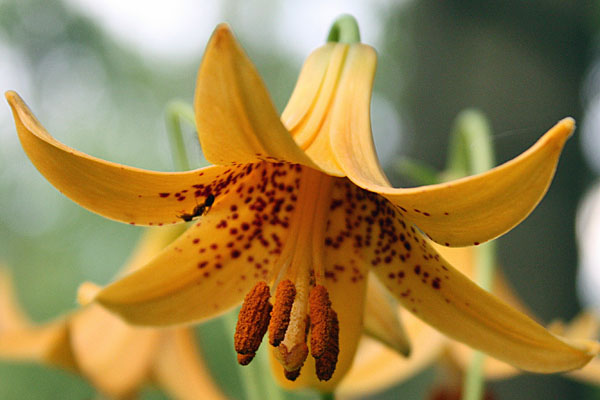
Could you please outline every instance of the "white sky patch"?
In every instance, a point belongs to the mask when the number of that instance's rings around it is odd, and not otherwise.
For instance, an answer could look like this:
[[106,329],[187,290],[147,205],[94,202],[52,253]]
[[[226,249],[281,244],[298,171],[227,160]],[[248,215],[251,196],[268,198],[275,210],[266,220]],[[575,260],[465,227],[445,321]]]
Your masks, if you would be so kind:
[[580,261],[578,273],[578,286],[580,294],[584,304],[597,310],[600,310],[600,248],[598,244],[600,243],[600,183],[597,183],[587,194],[580,206],[577,215],[577,235]]
[[167,1],[151,0],[66,0],[67,3],[83,14],[95,20],[110,34],[116,39],[145,53],[165,57],[179,57],[198,56],[215,26],[219,22],[220,10],[219,2],[211,1],[185,0],[171,0]]
[[394,4],[398,5],[406,2],[383,0],[370,1],[354,0],[332,0],[325,2],[318,0],[307,0],[299,2],[285,2],[286,7],[282,7],[280,11],[281,15],[278,21],[280,46],[292,46],[296,55],[303,58],[324,42],[332,24],[341,14],[352,14],[358,21],[362,42],[376,47],[380,45],[385,21],[385,10]]
[[94,19],[116,39],[152,56],[185,58],[198,57],[215,27],[219,22],[229,22],[235,32],[246,40],[287,50],[286,54],[302,60],[314,49],[323,43],[334,20],[342,14],[348,13],[357,17],[363,42],[376,46],[380,43],[386,10],[409,1],[375,0],[367,2],[359,0],[333,0],[326,2],[318,0],[306,0],[301,2],[258,0],[251,2],[179,0],[160,1],[154,0],[66,0],[68,4],[85,15]]

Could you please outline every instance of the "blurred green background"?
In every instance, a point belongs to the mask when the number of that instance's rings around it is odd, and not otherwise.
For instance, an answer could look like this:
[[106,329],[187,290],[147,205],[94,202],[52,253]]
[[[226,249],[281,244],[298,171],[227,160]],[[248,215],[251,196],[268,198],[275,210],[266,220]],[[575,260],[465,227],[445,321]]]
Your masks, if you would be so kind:
[[[380,155],[390,176],[399,184],[409,184],[393,168],[398,157],[416,158],[441,169],[445,164],[448,135],[456,114],[466,107],[478,107],[491,119],[498,161],[505,161],[522,152],[559,119],[571,115],[583,126],[567,144],[554,181],[545,199],[527,220],[499,240],[499,257],[508,277],[533,312],[546,322],[554,318],[571,319],[580,308],[576,285],[577,251],[574,234],[574,218],[579,199],[595,177],[589,165],[600,165],[598,158],[585,160],[581,143],[583,137],[589,154],[600,154],[594,117],[599,113],[592,104],[600,88],[595,70],[599,14],[596,2],[551,0],[487,2],[457,0],[292,2],[265,0],[247,2],[211,1],[130,2],[81,0],[0,0],[0,90],[17,90],[55,138],[77,149],[104,159],[153,170],[173,170],[164,125],[164,107],[174,97],[191,102],[197,68],[210,33],[218,22],[228,22],[260,71],[280,111],[284,107],[306,54],[323,43],[332,20],[347,11],[359,20],[363,41],[377,48],[379,59],[373,104],[373,128]],[[76,286],[84,280],[107,283],[127,258],[141,229],[113,222],[85,211],[61,195],[35,170],[20,148],[8,105],[0,108],[0,261],[13,270],[21,301],[36,321],[47,321],[75,307]],[[77,377],[61,371],[31,365],[0,362],[0,399],[90,399],[94,391]],[[489,386],[498,399],[567,399],[600,398],[593,388],[557,376],[525,375]],[[414,380],[376,395],[376,399],[423,398],[436,386],[436,372],[431,369]],[[225,382],[231,395],[242,396],[234,376]],[[201,338],[217,350],[209,328]],[[199,154],[190,131],[190,148]],[[157,392],[147,392],[145,398],[161,397]],[[228,372],[216,362],[216,373]]]

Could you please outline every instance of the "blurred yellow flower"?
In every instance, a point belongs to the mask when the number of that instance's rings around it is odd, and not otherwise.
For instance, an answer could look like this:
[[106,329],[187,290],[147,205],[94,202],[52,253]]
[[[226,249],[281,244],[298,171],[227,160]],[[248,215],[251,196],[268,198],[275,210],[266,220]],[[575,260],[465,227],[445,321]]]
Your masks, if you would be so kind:
[[[93,304],[64,316],[52,322],[40,325],[32,324],[17,302],[7,269],[0,269],[0,358],[17,361],[36,362],[67,369],[84,377],[100,392],[109,397],[118,399],[133,398],[145,384],[156,384],[176,399],[193,400],[201,398],[219,400],[227,399],[214,382],[197,348],[193,332],[188,328],[174,328],[156,329],[131,326],[98,305]],[[126,269],[131,270],[142,265],[172,240],[180,229],[167,228],[148,231]]]
[[[146,171],[100,160],[65,146],[49,135],[15,92],[7,93],[23,148],[41,173],[64,194],[88,209],[110,218],[136,225],[177,224],[200,216],[190,229],[143,268],[100,290],[93,299],[134,324],[168,326],[217,316],[244,300],[235,336],[236,350],[243,365],[252,359],[267,329],[280,367],[276,373],[296,381],[295,386],[311,386],[330,392],[350,368],[362,330],[368,271],[414,315],[445,334],[527,371],[553,372],[582,367],[599,351],[594,342],[566,342],[478,287],[438,254],[429,239],[448,247],[478,244],[505,233],[527,216],[543,196],[553,176],[563,145],[575,127],[570,117],[559,122],[525,153],[483,174],[436,185],[406,189],[393,189],[379,166],[370,131],[370,100],[376,61],[375,51],[368,45],[331,42],[311,53],[280,120],[259,74],[226,25],[220,25],[211,38],[198,73],[194,104],[198,134],[206,159],[215,165],[196,170],[174,173]],[[304,366],[306,372],[297,378],[310,350],[312,356]]]

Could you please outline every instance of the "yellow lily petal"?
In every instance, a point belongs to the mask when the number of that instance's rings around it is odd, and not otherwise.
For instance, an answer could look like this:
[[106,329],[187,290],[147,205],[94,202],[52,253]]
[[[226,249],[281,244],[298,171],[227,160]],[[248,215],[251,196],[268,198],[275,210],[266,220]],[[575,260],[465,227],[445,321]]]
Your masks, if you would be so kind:
[[72,149],[53,138],[38,121],[24,102],[15,92],[7,92],[6,97],[12,108],[17,130],[23,147],[32,162],[51,183],[64,194],[85,208],[109,218],[128,223],[140,225],[159,225],[182,222],[179,216],[185,213],[191,213],[195,207],[205,201],[208,194],[218,196],[213,183],[227,176],[227,168],[215,166],[186,172],[168,173],[143,170],[102,160]]
[[184,225],[171,226],[151,228],[146,228],[129,259],[121,270],[121,274],[129,273],[140,268],[149,262],[186,230]]
[[282,124],[262,80],[254,66],[235,39],[228,26],[224,24],[217,27],[208,44],[198,75],[195,93],[194,105],[198,134],[206,159],[216,165],[228,164],[253,163],[261,160],[276,161],[286,161],[317,168],[298,146]]
[[[291,198],[295,195],[286,189],[295,187],[299,172],[293,165],[261,164],[231,168],[236,171],[251,171],[244,179],[234,180],[227,189],[231,194],[217,199],[210,211],[160,254],[145,266],[106,287],[97,294],[95,300],[132,323],[146,325],[165,325],[195,321],[214,316],[226,311],[239,303],[258,280],[271,280],[270,273],[289,232],[287,228],[293,208]],[[278,199],[270,199],[266,193],[274,192]]]
[[361,399],[380,391],[409,378],[418,373],[429,365],[440,356],[448,339],[441,334],[406,311],[402,311],[402,320],[412,344],[412,350],[409,357],[403,357],[390,348],[368,338],[363,338],[357,352],[356,361],[336,391],[336,398],[343,399]]
[[391,188],[378,163],[372,141],[369,114],[371,83],[375,60],[367,48],[353,46],[349,52],[344,73],[340,91],[332,112],[331,141],[336,160],[344,172],[355,184],[384,196],[402,210],[406,218],[415,224],[433,240],[447,246],[463,246],[477,244],[499,236],[514,227],[528,215],[543,197],[552,179],[562,148],[575,127],[573,119],[567,118],[560,121],[529,149],[514,159],[485,173],[445,183],[423,187],[404,189]]
[[12,278],[10,272],[6,267],[0,266],[0,334],[6,332],[25,328],[31,325],[29,318],[21,307],[17,300],[14,290]]
[[[340,50],[348,46],[329,43],[311,53],[305,62],[300,73],[295,87],[281,116],[281,120],[286,128],[290,131],[301,148],[305,148],[306,144],[311,140],[317,129],[303,130],[298,131],[298,128],[307,124],[306,120],[307,116],[314,118],[318,116],[323,117],[324,111],[315,114],[312,110],[319,104],[319,109],[324,106],[319,103],[328,102],[329,96],[322,100],[319,96],[323,85],[330,86],[336,82],[324,84],[324,81],[337,80],[337,77],[328,78],[332,72],[337,73],[337,69],[330,66],[332,62],[332,56],[336,61],[332,63],[339,64],[344,60],[337,60],[338,59],[345,56],[345,50],[340,54]],[[311,125],[322,123],[322,119],[320,118],[312,123]]]
[[386,286],[408,310],[432,326],[451,337],[519,368],[536,372],[553,372],[564,371],[584,366],[600,350],[596,343],[582,341],[578,343],[557,337],[529,318],[483,290],[447,263],[429,244],[427,240],[416,229],[408,227],[398,213],[388,235],[398,235],[407,252],[399,259],[394,257],[374,269]]
[[340,87],[331,111],[331,125],[329,131],[333,155],[345,175],[355,183],[360,186],[371,191],[379,191],[379,186],[389,188],[389,182],[385,176],[378,161],[371,132],[370,119],[370,106],[372,87],[376,65],[376,54],[373,48],[366,45],[358,44],[350,47],[344,69],[341,77]]
[[340,77],[350,46],[346,44],[336,43],[328,43],[311,54],[304,65],[299,79],[288,104],[282,115],[282,120],[284,124],[290,131],[296,142],[321,169],[332,175],[344,176],[333,155],[330,140],[330,112],[331,104],[336,97],[340,82]]
[[118,398],[123,398],[134,394],[148,377],[155,350],[158,344],[160,332],[156,330],[132,327],[97,305],[92,305],[71,317],[69,325],[72,349],[82,374],[88,378],[99,390],[108,395]]
[[194,400],[198,399],[223,400],[228,399],[214,382],[206,365],[198,350],[191,330],[182,328],[165,331],[162,335],[158,351],[155,357],[152,371],[154,380],[174,398],[181,400]]
[[[434,249],[438,251],[450,265],[455,265],[457,270],[464,274],[471,279],[475,279],[475,268],[474,261],[476,247],[448,248],[434,243],[430,243]],[[519,298],[510,286],[498,267],[495,271],[492,292],[502,300],[515,309],[527,315],[531,315],[528,309]],[[518,369],[504,362],[488,356],[484,359],[483,370],[486,379],[491,380],[505,379],[520,373]],[[458,367],[464,371],[468,366],[472,359],[474,353],[473,349],[462,343],[448,339],[446,354]]]
[[398,311],[398,305],[374,273],[370,272],[369,280],[367,290],[364,320],[364,329],[366,334],[393,349],[403,356],[408,357],[411,350],[410,340],[400,319],[400,314]]
[[[600,320],[592,311],[583,311],[567,324],[556,321],[550,324],[549,329],[554,333],[562,335],[568,338],[577,339],[597,339],[600,327]],[[596,385],[600,384],[600,360],[597,357],[581,369],[570,371],[567,376]]]

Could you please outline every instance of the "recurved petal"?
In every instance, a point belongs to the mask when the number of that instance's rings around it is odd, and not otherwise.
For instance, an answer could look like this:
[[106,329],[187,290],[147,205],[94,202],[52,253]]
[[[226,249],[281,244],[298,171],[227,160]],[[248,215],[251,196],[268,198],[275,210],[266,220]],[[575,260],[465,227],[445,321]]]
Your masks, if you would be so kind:
[[101,392],[115,398],[124,398],[136,393],[141,387],[149,376],[152,361],[159,342],[160,334],[159,330],[144,328],[137,328],[127,324],[117,317],[97,305],[93,304],[73,315],[69,323],[70,334],[73,353],[82,374],[88,378]]
[[24,149],[31,161],[46,178],[61,192],[85,208],[109,218],[128,223],[142,225],[160,225],[181,222],[179,216],[185,213],[191,213],[198,204],[202,204],[218,179],[226,174],[227,168],[216,166],[191,171],[172,173],[150,171],[126,166],[102,160],[72,149],[53,138],[38,121],[24,102],[15,92],[7,92],[6,97],[12,108],[18,134]]
[[354,364],[336,391],[336,397],[342,399],[361,399],[382,391],[395,384],[408,379],[418,373],[431,364],[440,356],[448,339],[432,328],[407,312],[402,312],[402,320],[412,344],[411,354],[407,357],[402,356],[392,349],[369,338],[363,337],[357,352]]
[[321,169],[332,175],[344,176],[334,157],[330,139],[331,106],[336,100],[341,87],[340,76],[342,74],[350,45],[338,43],[328,43],[311,54],[304,65],[295,89],[282,115],[282,120],[287,129],[289,129],[296,142]]
[[[109,285],[95,295],[95,300],[132,323],[146,325],[166,325],[192,322],[217,315],[238,304],[258,280],[270,281],[275,262],[288,234],[289,223],[295,200],[293,189],[298,175],[297,166],[263,163],[258,165],[232,167],[232,178],[222,180],[231,182],[228,187],[229,195],[218,196],[211,209],[173,243],[142,268]],[[235,178],[244,172],[244,178]]]
[[210,40],[198,73],[194,104],[198,134],[206,159],[215,164],[251,163],[263,160],[277,161],[281,160],[317,168],[298,146],[281,122],[265,86],[256,69],[234,37],[228,26],[224,24],[217,27]]
[[455,269],[440,256],[417,230],[409,228],[398,214],[394,220],[394,227],[389,234],[404,237],[404,247],[407,251],[402,258],[393,257],[391,261],[375,268],[376,272],[388,288],[407,309],[426,322],[447,335],[470,346],[519,368],[530,371],[545,373],[565,371],[581,367],[590,361],[599,350],[598,344],[590,341],[578,341],[568,340],[554,335],[525,315],[507,305],[499,299],[485,291]]
[[[379,167],[372,144],[368,109],[370,89],[363,78],[344,90],[355,92],[339,98],[345,99],[336,110],[332,124],[332,145],[338,163],[345,174],[356,184],[368,190],[380,193],[402,209],[405,216],[435,241],[446,246],[465,246],[483,242],[501,235],[519,223],[534,209],[545,193],[554,174],[558,159],[566,140],[574,130],[574,119],[568,118],[561,120],[530,148],[519,156],[485,173],[445,183],[422,187],[403,189],[391,188]],[[363,62],[348,63],[348,68],[364,69]]]
[[[562,336],[569,339],[587,339],[592,340],[597,338],[598,326],[598,320],[592,313],[586,312],[582,312],[566,325],[559,321],[555,321],[547,327],[554,334]],[[492,380],[505,379],[513,376],[521,372],[514,367],[491,357],[486,357],[484,364],[484,374],[487,380]],[[596,384],[600,383],[600,363],[595,359],[582,368],[575,370],[569,372],[569,376],[585,381]],[[461,367],[466,370],[473,355],[473,350],[461,343],[454,342],[449,345],[449,353],[457,363]],[[503,292],[495,292],[504,300]]]
[[186,328],[179,328],[166,331],[162,334],[158,351],[155,356],[152,370],[153,378],[160,387],[168,392],[174,398],[181,400],[194,400],[198,399],[223,400],[228,399],[218,387],[212,378],[210,372],[195,343],[192,331]]
[[338,90],[331,111],[331,120],[329,129],[330,141],[334,157],[344,174],[358,185],[372,191],[376,188],[389,188],[389,182],[382,170],[378,160],[371,131],[370,112],[370,107],[372,88],[376,65],[376,53],[372,47],[365,45],[354,45],[349,48]]

